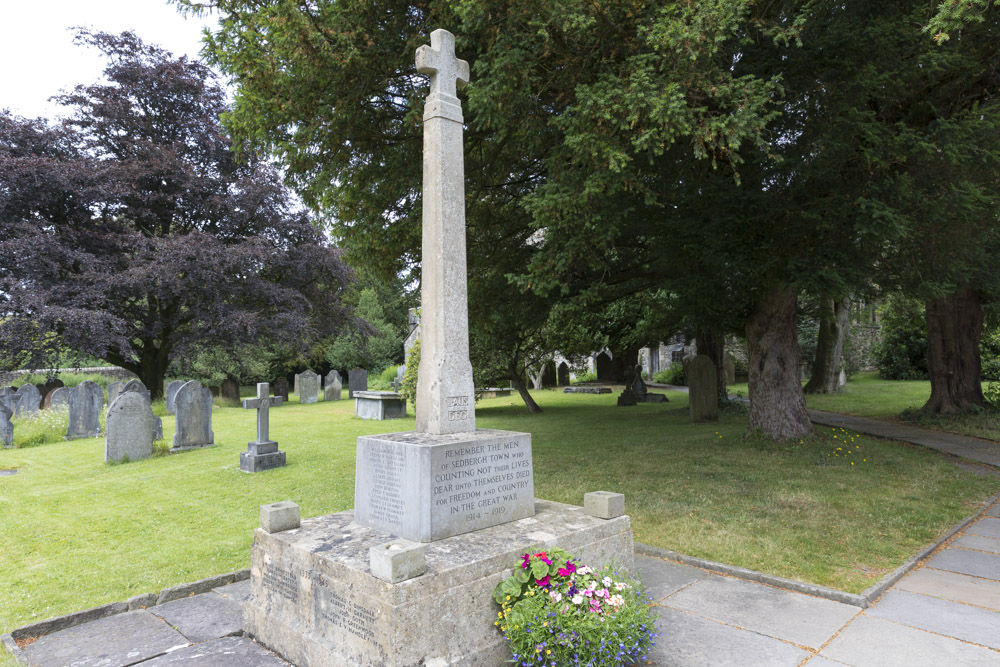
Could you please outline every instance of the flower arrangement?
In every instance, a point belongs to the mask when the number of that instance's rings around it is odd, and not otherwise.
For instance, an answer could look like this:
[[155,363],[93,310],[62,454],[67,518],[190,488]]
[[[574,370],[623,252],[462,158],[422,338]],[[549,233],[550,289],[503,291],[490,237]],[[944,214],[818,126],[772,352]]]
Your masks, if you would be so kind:
[[493,592],[494,599],[501,607],[495,624],[503,633],[511,649],[514,661],[518,666],[559,667],[619,667],[632,664],[645,657],[652,645],[656,630],[652,614],[644,599],[641,584],[633,579],[621,576],[609,567],[599,571],[580,565],[567,553],[558,548],[533,554],[524,554],[514,574],[499,584]]

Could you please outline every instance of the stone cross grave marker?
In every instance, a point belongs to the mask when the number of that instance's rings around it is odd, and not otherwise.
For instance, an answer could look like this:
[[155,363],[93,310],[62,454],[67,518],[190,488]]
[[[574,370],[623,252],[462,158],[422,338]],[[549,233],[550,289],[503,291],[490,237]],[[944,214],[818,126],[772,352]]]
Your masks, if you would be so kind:
[[99,417],[104,401],[104,393],[102,388],[92,381],[87,380],[81,383],[70,391],[68,398],[69,416],[66,439],[97,437],[101,434]]
[[311,370],[306,370],[296,376],[298,383],[298,388],[297,392],[301,404],[311,404],[317,402],[320,389],[320,376]]
[[324,396],[324,401],[337,401],[341,400],[342,386],[342,380],[337,370],[331,370],[327,375],[325,379]]
[[123,391],[108,409],[107,415],[105,439],[105,462],[115,462],[125,460],[134,461],[150,457],[153,452],[154,428],[154,419],[149,402],[142,391]]
[[175,401],[176,393],[185,382],[181,380],[175,380],[167,385],[165,392],[166,409],[168,414],[176,414]]
[[257,409],[257,441],[248,443],[248,451],[240,453],[240,469],[246,472],[255,472],[285,465],[285,452],[277,449],[277,442],[269,439],[269,407],[274,406],[279,406],[284,402],[284,398],[280,396],[269,397],[269,383],[257,383],[257,397],[253,399],[243,399],[242,404],[243,409]]
[[205,387],[198,381],[191,381],[184,384],[178,391],[175,397],[176,416],[176,430],[173,441],[171,452],[181,451],[189,449],[210,446],[214,444],[214,434],[211,427],[213,395],[209,388]]
[[13,446],[13,426],[11,419],[13,413],[12,409],[8,406],[3,396],[0,396],[0,442],[3,448],[8,448]]
[[37,386],[27,383],[17,389],[14,395],[14,402],[13,409],[16,417],[30,417],[37,413],[40,409],[42,398]]
[[470,71],[468,62],[455,58],[455,36],[442,28],[431,32],[431,44],[418,47],[415,60],[417,72],[430,75],[430,93],[425,101],[423,144],[421,319],[421,353],[416,400],[416,431],[435,435],[475,431],[474,386],[469,352],[463,145],[463,115],[456,88],[469,83]]

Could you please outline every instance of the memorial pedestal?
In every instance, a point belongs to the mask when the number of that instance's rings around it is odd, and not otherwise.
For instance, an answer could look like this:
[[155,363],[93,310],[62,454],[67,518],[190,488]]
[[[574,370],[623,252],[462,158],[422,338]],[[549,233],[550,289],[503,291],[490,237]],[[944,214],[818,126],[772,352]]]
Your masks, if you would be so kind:
[[378,391],[355,391],[354,395],[355,401],[355,415],[363,419],[382,420],[406,418],[406,401],[398,392]]
[[286,452],[278,450],[278,443],[274,441],[248,443],[248,451],[240,453],[240,469],[245,472],[253,473],[286,465]]
[[369,548],[392,540],[393,533],[357,524],[351,511],[303,520],[299,529],[270,534],[256,530],[251,561],[251,596],[244,605],[244,630],[256,639],[300,667],[316,666],[377,667],[499,667],[511,658],[501,633],[494,626],[498,609],[491,597],[494,587],[513,572],[522,555],[557,546],[577,556],[581,562],[595,567],[610,564],[625,571],[633,568],[633,542],[629,516],[601,519],[585,514],[583,508],[535,499],[536,516],[439,540],[426,545],[426,574],[392,585],[371,575],[369,567]]

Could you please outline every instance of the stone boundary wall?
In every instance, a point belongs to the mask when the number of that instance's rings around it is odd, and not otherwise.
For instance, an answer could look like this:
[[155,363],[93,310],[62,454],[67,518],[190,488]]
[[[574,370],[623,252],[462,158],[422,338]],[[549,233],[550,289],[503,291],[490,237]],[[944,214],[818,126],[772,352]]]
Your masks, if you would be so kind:
[[19,377],[34,374],[38,375],[47,374],[57,375],[63,373],[81,373],[105,375],[117,379],[124,381],[138,377],[132,372],[116,366],[108,366],[106,367],[77,368],[42,369],[0,372],[0,386],[4,386],[9,384]]

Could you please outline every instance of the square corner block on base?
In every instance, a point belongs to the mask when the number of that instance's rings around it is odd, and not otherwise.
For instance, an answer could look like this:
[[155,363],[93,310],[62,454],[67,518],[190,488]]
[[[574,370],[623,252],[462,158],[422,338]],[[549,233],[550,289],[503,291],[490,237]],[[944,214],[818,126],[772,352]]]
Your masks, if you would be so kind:
[[439,435],[409,432],[358,437],[354,513],[358,522],[416,542],[429,542],[531,516],[535,513],[531,443],[531,434],[479,428],[472,432]]
[[283,451],[276,451],[271,453],[255,455],[249,452],[241,452],[240,457],[240,469],[245,472],[252,473],[282,467],[286,465],[286,453]]
[[586,493],[584,497],[584,511],[588,514],[595,517],[603,519],[611,519],[625,514],[625,498],[623,494],[604,491],[597,491]]
[[373,576],[384,581],[395,584],[421,575],[426,572],[425,544],[402,539],[398,539],[371,547],[369,551],[370,570]]
[[282,501],[260,506],[260,515],[261,529],[267,533],[275,533],[299,528],[301,524],[299,505],[291,501]]
[[299,530],[269,534],[257,530],[251,554],[251,595],[243,606],[244,630],[258,641],[299,667],[330,665],[346,667],[401,667],[421,664],[445,667],[500,667],[509,663],[510,653],[494,624],[498,608],[491,598],[494,587],[513,572],[523,554],[554,547],[563,548],[591,567],[614,565],[616,569],[634,572],[632,530],[627,515],[606,521],[587,515],[582,508],[536,499],[536,516],[440,540],[424,545],[426,573],[393,585],[371,575],[370,548],[396,539],[393,534],[356,523],[351,511],[303,520]]

